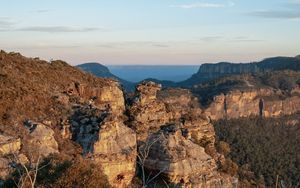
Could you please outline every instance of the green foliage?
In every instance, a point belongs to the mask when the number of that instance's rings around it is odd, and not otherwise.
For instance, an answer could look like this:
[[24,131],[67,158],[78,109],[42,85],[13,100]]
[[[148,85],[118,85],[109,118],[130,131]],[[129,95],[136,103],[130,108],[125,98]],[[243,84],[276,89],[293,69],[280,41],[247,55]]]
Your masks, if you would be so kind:
[[[221,120],[214,123],[218,141],[224,141],[230,144],[230,150],[229,157],[241,167],[244,166],[250,165],[250,169],[255,175],[255,180],[258,182],[263,175],[266,186],[274,186],[276,181],[276,176],[279,175],[280,180],[284,181],[288,187],[295,187],[300,181],[300,125],[298,121],[295,125],[290,123],[292,118],[299,119],[299,115],[277,118],[275,119],[243,118],[244,119],[226,120]],[[243,168],[240,168],[239,175],[244,176]]]

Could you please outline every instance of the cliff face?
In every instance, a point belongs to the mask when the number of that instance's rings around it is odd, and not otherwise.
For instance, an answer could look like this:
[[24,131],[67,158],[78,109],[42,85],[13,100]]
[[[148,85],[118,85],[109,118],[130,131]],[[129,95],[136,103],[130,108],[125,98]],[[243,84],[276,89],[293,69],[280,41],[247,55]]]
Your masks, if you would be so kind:
[[222,94],[215,96],[212,102],[205,110],[205,114],[211,118],[212,120],[216,120],[226,118],[237,118],[253,116],[274,117],[285,115],[290,115],[295,113],[299,111],[300,99],[299,93],[299,89],[295,87],[295,89],[287,93],[281,90],[269,89],[255,89],[247,91],[243,91],[235,90],[230,92],[226,94]]
[[[137,86],[135,95],[125,103],[124,94],[117,81],[94,77],[66,64],[62,61],[47,62],[34,58],[27,58],[17,53],[6,53],[1,50],[0,55],[0,165],[0,178],[5,179],[15,170],[11,163],[22,164],[27,164],[39,158],[43,158],[52,154],[68,156],[69,159],[80,154],[84,159],[100,166],[110,185],[114,187],[126,187],[130,185],[133,178],[136,174],[137,155],[143,145],[158,135],[165,135],[163,140],[150,148],[151,155],[147,156],[145,166],[147,171],[156,171],[168,167],[163,173],[172,183],[181,183],[187,187],[192,185],[211,186],[220,187],[220,182],[224,182],[227,187],[236,183],[236,179],[223,174],[219,173],[217,164],[222,156],[216,152],[214,146],[215,140],[213,127],[205,116],[201,116],[202,112],[198,105],[198,101],[188,90],[176,89],[161,91],[161,86],[152,82],[145,82]],[[174,133],[166,131],[174,125],[178,126]],[[158,149],[163,148],[165,153]],[[172,159],[173,155],[178,157]]]
[[222,62],[214,64],[202,64],[199,69],[197,73],[193,75],[188,79],[182,82],[178,83],[179,86],[192,87],[193,85],[200,84],[206,82],[226,76],[233,75],[237,75],[251,73],[255,73],[268,71],[291,70],[300,70],[300,62],[299,58],[295,57],[275,57],[271,58],[268,58],[258,62],[248,63],[236,63]]
[[220,173],[218,171],[217,164],[222,156],[216,152],[214,144],[215,140],[213,127],[205,116],[201,116],[201,109],[199,108],[197,99],[187,90],[179,89],[174,89],[159,91],[161,86],[151,82],[144,82],[137,86],[137,90],[135,95],[132,99],[132,103],[128,110],[130,117],[128,123],[137,133],[138,147],[138,151],[145,151],[145,148],[149,150],[149,155],[146,156],[144,164],[147,171],[152,172],[161,172],[171,182],[176,183],[180,183],[185,187],[199,187],[203,186],[214,187],[234,187],[237,183],[237,179]]
[[10,165],[12,161],[11,154],[19,158],[25,154],[32,162],[38,157],[44,158],[52,154],[68,156],[68,158],[78,155],[79,149],[75,142],[81,146],[83,158],[90,160],[101,167],[111,185],[125,187],[129,185],[135,173],[136,157],[136,144],[135,133],[123,124],[124,120],[123,114],[125,109],[124,95],[118,83],[112,80],[94,77],[79,70],[61,61],[46,62],[38,59],[27,58],[17,53],[7,53],[0,51],[0,129],[4,136],[0,135],[2,139],[0,144],[0,168],[5,170],[0,179],[5,179],[9,173],[14,170]]
[[226,188],[237,187],[237,181],[236,179],[226,175],[221,175],[217,170],[217,165],[215,160],[211,156],[206,153],[204,148],[192,142],[191,140],[187,139],[183,136],[183,132],[175,127],[169,126],[164,128],[155,134],[153,134],[148,138],[147,142],[152,143],[149,155],[145,162],[145,165],[148,170],[152,170],[158,172],[162,172],[171,182],[180,183],[185,187],[221,187]]
[[204,64],[200,66],[199,71],[190,78],[181,84],[187,87],[190,87],[196,84],[202,83],[222,77],[227,75],[231,75],[249,73],[254,73],[259,71],[259,69],[257,65],[253,63],[237,64],[229,63],[223,62],[225,63],[209,64]]

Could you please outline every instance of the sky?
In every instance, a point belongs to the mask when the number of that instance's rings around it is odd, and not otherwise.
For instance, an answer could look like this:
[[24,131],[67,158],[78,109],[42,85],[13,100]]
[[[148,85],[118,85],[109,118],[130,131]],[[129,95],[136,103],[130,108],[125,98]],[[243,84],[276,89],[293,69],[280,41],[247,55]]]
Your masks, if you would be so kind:
[[278,56],[295,56],[300,54],[300,0],[46,0],[0,0],[0,48],[8,52],[12,51],[19,52],[26,56],[39,57],[46,60],[55,59],[62,59],[73,65],[88,62],[99,62],[106,65],[121,65],[125,64],[154,65],[196,65],[221,61],[242,62],[257,61],[267,57]]

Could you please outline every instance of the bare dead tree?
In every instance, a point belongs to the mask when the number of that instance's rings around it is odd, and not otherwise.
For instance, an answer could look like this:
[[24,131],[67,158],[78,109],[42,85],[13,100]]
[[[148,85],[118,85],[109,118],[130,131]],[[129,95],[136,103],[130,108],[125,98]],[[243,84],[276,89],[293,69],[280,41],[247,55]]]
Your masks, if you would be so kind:
[[149,139],[143,144],[139,147],[137,157],[138,158],[137,162],[141,168],[142,174],[142,178],[143,186],[141,187],[145,188],[156,178],[167,169],[165,168],[163,169],[158,172],[152,176],[152,172],[151,171],[147,177],[146,178],[145,167],[145,163],[149,155],[151,148],[154,144],[160,140],[162,135],[160,135],[160,136],[153,140],[152,141]]
[[36,183],[39,171],[44,168],[50,164],[50,162],[40,167],[41,157],[40,153],[35,161],[33,156],[31,156],[31,157],[28,162],[29,163],[24,163],[24,161],[21,161],[20,157],[16,153],[12,153],[13,157],[12,159],[11,157],[11,161],[15,163],[15,169],[19,177],[20,178],[14,179],[13,178],[14,183],[18,188],[22,188],[27,185],[27,184],[29,180],[29,186],[32,188],[36,187]]
[[13,160],[16,164],[16,170],[19,176],[19,179],[17,183],[14,179],[14,181],[15,183],[18,188],[23,188],[28,180],[29,180],[30,186],[32,188],[34,188],[36,183],[38,172],[40,169],[45,167],[46,166],[40,167],[39,167],[41,156],[39,155],[35,163],[32,157],[31,159],[30,159],[28,164],[27,165],[22,161],[20,159],[18,155],[14,153],[13,154]]

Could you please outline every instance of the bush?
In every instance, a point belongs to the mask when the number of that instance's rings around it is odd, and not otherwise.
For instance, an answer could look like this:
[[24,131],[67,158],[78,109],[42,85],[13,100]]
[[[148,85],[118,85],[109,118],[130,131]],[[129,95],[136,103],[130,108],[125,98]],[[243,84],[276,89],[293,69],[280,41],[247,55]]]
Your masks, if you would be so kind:
[[[36,187],[49,188],[96,188],[109,187],[106,176],[103,174],[101,169],[99,165],[94,165],[91,161],[85,160],[80,157],[77,158],[72,161],[62,159],[58,156],[51,156],[45,159],[40,163],[38,172],[37,177]],[[14,182],[18,182],[20,178],[19,172],[17,171],[13,173],[11,178],[4,183],[4,187],[17,187]],[[31,185],[27,178],[23,184],[25,188],[31,187]]]
[[100,188],[109,187],[109,185],[107,181],[107,178],[103,174],[100,166],[94,164],[89,161],[86,161],[81,159],[77,159],[62,175],[54,184],[53,187],[56,188]]

